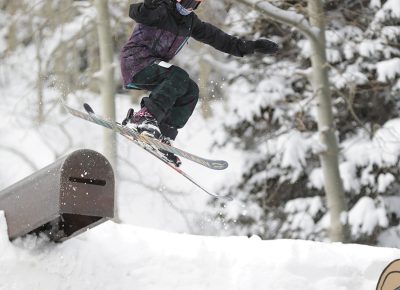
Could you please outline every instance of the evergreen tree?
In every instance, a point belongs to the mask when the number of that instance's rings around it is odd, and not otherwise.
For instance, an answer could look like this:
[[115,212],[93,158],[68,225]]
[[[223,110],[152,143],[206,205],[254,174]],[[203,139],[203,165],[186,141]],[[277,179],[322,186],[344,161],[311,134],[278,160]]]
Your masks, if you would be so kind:
[[[250,25],[251,33],[278,40],[282,46],[281,53],[274,57],[254,58],[251,66],[243,66],[241,71],[231,77],[227,95],[231,96],[225,126],[225,135],[220,144],[233,143],[244,155],[242,178],[224,189],[236,198],[235,202],[223,204],[216,203],[218,210],[217,215],[229,233],[256,234],[264,238],[302,238],[324,240],[329,223],[324,195],[322,174],[317,154],[322,148],[318,141],[315,118],[316,110],[311,88],[308,81],[310,61],[310,44],[301,34],[283,25],[279,25],[258,15]],[[385,227],[398,225],[398,215],[391,205],[398,197],[399,179],[400,134],[398,114],[400,82],[399,48],[400,36],[400,10],[394,0],[384,2],[374,1],[325,1],[327,33],[327,53],[330,79],[332,87],[335,118],[340,146],[340,169],[349,206],[348,214],[352,241],[377,243],[378,235]],[[277,6],[284,9],[293,9],[306,15],[306,1],[276,1]],[[237,17],[239,9],[234,7],[230,12],[232,17]]]

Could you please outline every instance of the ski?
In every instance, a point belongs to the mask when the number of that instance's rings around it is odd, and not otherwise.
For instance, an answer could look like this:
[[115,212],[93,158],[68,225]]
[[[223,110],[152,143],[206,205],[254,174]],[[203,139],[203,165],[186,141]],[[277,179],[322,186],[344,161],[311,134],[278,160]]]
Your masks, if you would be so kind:
[[62,103],[67,112],[74,116],[107,128],[113,130],[137,145],[142,148],[180,174],[190,181],[199,188],[209,195],[220,199],[233,200],[227,196],[222,196],[211,192],[206,189],[185,172],[167,160],[163,153],[158,150],[162,149],[165,150],[212,169],[219,170],[225,169],[228,165],[227,161],[219,160],[211,160],[202,158],[174,147],[165,144],[147,135],[141,134],[132,128],[126,127],[119,123],[107,119],[95,113],[91,106],[86,103],[84,105],[85,112],[77,110],[69,106],[62,100]]

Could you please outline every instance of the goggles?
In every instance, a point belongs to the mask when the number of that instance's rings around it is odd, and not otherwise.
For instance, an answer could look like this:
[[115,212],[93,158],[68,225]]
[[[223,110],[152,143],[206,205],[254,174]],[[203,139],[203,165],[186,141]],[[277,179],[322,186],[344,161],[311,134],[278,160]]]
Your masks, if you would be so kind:
[[180,4],[185,8],[187,9],[191,9],[196,10],[200,4],[201,2],[201,0],[181,0]]

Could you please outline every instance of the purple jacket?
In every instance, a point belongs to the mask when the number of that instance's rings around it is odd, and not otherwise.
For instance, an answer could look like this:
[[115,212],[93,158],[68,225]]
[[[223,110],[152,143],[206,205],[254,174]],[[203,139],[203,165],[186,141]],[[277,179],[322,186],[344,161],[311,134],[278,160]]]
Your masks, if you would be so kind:
[[170,61],[179,51],[191,36],[197,40],[210,45],[219,50],[237,56],[242,56],[246,54],[250,54],[254,52],[254,42],[243,40],[227,34],[213,25],[201,21],[194,12],[186,16],[180,15],[175,6],[175,1],[165,0],[157,8],[153,9],[146,7],[143,3],[133,4],[130,7],[129,16],[137,22],[133,32],[127,43],[123,46],[120,57],[123,80],[125,86],[131,82],[134,75],[157,60]]

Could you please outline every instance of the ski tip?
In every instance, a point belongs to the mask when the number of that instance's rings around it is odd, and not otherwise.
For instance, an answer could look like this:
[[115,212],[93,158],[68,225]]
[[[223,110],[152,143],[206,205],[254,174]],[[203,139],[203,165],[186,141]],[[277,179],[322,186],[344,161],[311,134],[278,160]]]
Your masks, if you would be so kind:
[[235,199],[231,196],[224,196],[223,199],[228,202],[231,202]]
[[221,200],[228,202],[231,202],[235,199],[230,195],[222,196],[218,195],[214,195],[215,198]]
[[228,163],[227,161],[223,160],[218,160],[214,161],[211,161],[211,165],[207,167],[210,167],[211,169],[218,170],[223,170],[227,168],[229,164]]
[[91,108],[89,104],[85,103],[84,102],[83,106],[86,112],[93,114],[94,114],[94,112],[92,108]]
[[222,169],[226,169],[229,165],[227,161],[222,161],[221,160],[222,166],[223,164]]

